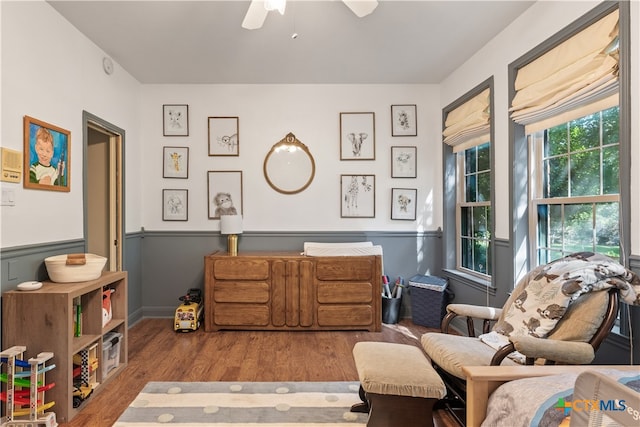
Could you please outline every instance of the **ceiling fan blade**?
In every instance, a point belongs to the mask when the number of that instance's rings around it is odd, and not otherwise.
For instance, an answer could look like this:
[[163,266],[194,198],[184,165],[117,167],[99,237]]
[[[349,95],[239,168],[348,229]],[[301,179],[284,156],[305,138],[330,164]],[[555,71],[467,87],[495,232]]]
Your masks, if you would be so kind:
[[268,13],[264,5],[264,0],[252,0],[242,23],[242,27],[249,30],[261,28],[262,27]]
[[361,18],[370,14],[375,10],[378,5],[378,1],[374,0],[343,0],[344,4],[357,16]]

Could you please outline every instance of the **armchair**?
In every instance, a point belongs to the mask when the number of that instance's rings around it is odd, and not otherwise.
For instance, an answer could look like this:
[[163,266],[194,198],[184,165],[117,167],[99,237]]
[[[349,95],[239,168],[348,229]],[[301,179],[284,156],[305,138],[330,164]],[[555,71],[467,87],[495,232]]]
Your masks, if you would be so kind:
[[[590,253],[577,253],[536,268],[522,278],[502,308],[482,307],[463,304],[451,304],[447,306],[447,313],[443,320],[440,333],[426,333],[421,338],[422,347],[447,387],[447,399],[464,406],[466,398],[466,377],[463,366],[475,366],[561,364],[579,365],[591,363],[599,346],[613,327],[617,313],[619,294],[628,303],[639,304],[640,281],[636,275],[619,264],[604,256]],[[451,321],[458,316],[466,318],[468,336],[448,334]],[[482,335],[475,337],[474,318],[482,320]]]

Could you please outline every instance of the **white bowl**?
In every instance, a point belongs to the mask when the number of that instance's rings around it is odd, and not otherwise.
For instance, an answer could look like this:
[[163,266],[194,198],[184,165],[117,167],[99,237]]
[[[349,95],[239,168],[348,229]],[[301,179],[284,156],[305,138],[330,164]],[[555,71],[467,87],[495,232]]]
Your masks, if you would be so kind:
[[85,256],[86,264],[67,264],[67,254],[45,258],[45,263],[48,274],[51,281],[60,283],[77,282],[92,280],[99,278],[106,263],[107,258],[98,255],[86,253]]

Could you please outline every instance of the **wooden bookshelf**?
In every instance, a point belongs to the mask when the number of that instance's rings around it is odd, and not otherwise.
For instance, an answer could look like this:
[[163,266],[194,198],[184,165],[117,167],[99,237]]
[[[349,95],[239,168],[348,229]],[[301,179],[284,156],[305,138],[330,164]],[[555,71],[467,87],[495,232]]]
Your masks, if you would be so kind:
[[[10,291],[3,293],[2,347],[6,348],[14,346],[26,346],[26,357],[33,357],[42,352],[50,352],[54,354],[52,361],[56,366],[47,376],[47,380],[56,384],[47,394],[47,400],[56,401],[53,409],[59,422],[69,422],[86,403],[77,408],[73,408],[73,355],[97,343],[98,368],[95,376],[97,383],[92,395],[100,392],[101,387],[124,369],[128,362],[127,351],[127,272],[104,272],[100,278],[86,282],[66,283],[43,282],[43,287],[35,291]],[[122,335],[119,341],[119,365],[104,375],[102,371],[103,357],[103,337],[111,331]],[[112,319],[103,327],[102,299],[104,287],[115,290],[111,295]],[[82,307],[82,336],[74,336],[74,301],[76,297],[80,299]]]

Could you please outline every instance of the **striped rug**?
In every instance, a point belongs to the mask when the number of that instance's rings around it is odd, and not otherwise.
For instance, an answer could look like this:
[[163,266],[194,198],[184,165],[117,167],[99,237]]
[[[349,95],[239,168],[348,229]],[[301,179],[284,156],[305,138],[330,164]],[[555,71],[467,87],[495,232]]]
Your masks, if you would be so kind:
[[360,402],[357,382],[149,382],[115,423],[114,427],[153,427],[171,425],[186,427],[201,427],[205,426],[228,427],[254,426],[307,427],[341,427],[366,426],[368,414],[350,412],[351,405]]

